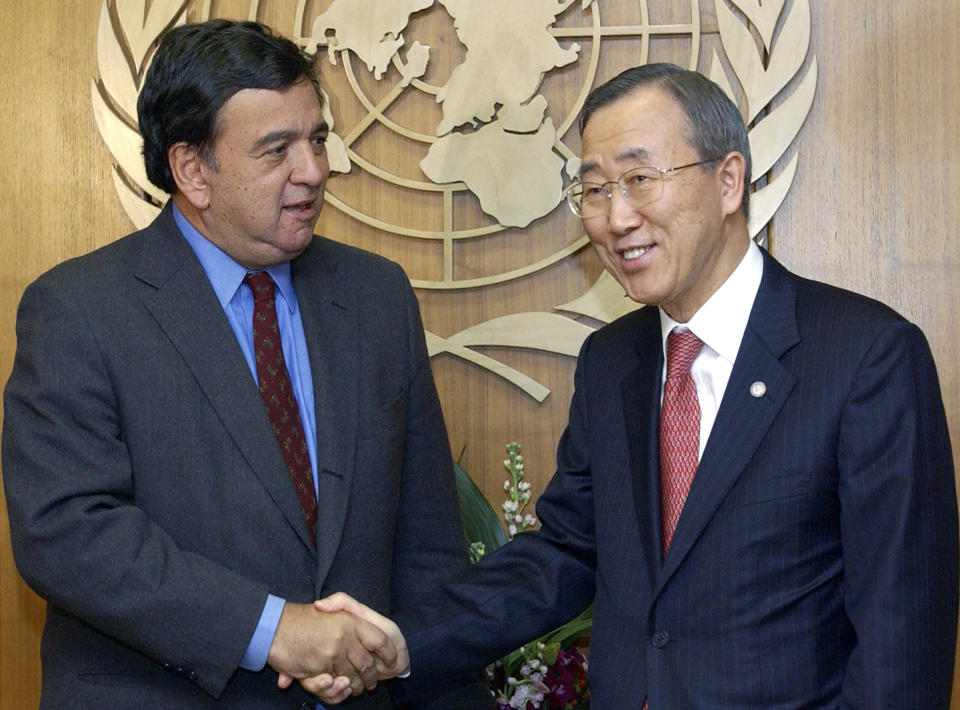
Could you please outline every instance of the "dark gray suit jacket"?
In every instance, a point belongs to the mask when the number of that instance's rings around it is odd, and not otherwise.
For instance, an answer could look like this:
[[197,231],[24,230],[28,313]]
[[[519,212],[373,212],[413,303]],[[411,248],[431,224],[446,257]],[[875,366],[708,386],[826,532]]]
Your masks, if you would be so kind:
[[[319,479],[319,534],[315,551],[255,383],[199,261],[178,231],[168,206],[150,227],[50,271],[26,289],[18,314],[16,360],[4,397],[3,470],[15,560],[27,583],[49,602],[42,646],[43,673],[42,708],[294,708],[311,701],[299,688],[280,693],[272,670],[253,673],[237,669],[269,592],[300,603],[343,590],[384,613],[412,602],[421,588],[452,578],[467,565],[453,484],[448,443],[427,355],[416,300],[400,267],[381,258],[319,237],[291,266],[314,378]],[[375,692],[343,707],[392,708],[390,695],[382,684]],[[480,707],[462,698],[446,707]],[[468,697],[484,697],[478,684]]]
[[[594,333],[582,347],[568,426],[558,448],[558,470],[537,505],[542,531],[524,534],[482,560],[472,573],[398,617],[411,649],[413,678],[426,683],[459,665],[486,661],[570,618],[592,601],[595,609],[589,672],[592,706],[605,710],[639,709],[645,697],[651,710],[945,710],[949,707],[957,623],[958,561],[957,507],[951,449],[935,367],[922,332],[883,305],[860,296],[794,276],[766,254],[762,281],[724,397],[666,558],[661,556],[658,432],[663,355],[657,309],[643,308]],[[763,397],[750,394],[754,382],[765,383]]]

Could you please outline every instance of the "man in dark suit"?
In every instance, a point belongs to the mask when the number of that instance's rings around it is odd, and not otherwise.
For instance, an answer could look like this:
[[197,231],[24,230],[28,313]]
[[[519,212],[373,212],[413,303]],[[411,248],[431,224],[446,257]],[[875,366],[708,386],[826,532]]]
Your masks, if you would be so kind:
[[[750,161],[746,129],[738,110],[717,86],[699,74],[665,64],[630,69],[591,93],[581,118],[582,166],[569,197],[605,267],[633,300],[649,305],[591,334],[580,353],[568,426],[558,446],[558,470],[537,504],[542,530],[523,534],[481,561],[470,573],[395,617],[410,649],[411,687],[500,655],[593,605],[589,679],[593,708],[666,710],[877,709],[946,710],[950,702],[958,603],[958,527],[952,456],[934,362],[920,330],[877,301],[793,275],[751,241],[746,227]],[[340,596],[320,608],[364,609]]]
[[[49,602],[42,644],[42,708],[317,708],[317,701],[291,680],[327,671],[347,679],[333,691],[374,691],[352,702],[359,708],[394,708],[390,693],[376,681],[406,667],[406,658],[378,628],[342,612],[319,612],[311,601],[343,589],[385,614],[410,603],[420,588],[449,580],[468,566],[454,492],[449,450],[414,294],[399,266],[375,256],[313,235],[329,170],[321,98],[311,61],[292,43],[253,23],[214,21],[174,28],[163,37],[145,81],[138,106],[147,174],[173,197],[150,227],[42,275],[24,294],[18,315],[16,360],[4,395],[3,470],[15,558],[27,583]],[[475,681],[436,701],[435,708],[488,707],[490,695]]]

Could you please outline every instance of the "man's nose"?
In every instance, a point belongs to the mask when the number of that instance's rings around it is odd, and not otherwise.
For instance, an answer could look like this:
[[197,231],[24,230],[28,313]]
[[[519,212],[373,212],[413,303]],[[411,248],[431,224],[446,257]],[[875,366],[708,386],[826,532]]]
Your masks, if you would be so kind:
[[323,183],[329,172],[329,165],[326,150],[317,153],[312,145],[298,150],[295,159],[295,164],[291,176],[291,181],[298,184],[305,184],[313,186],[317,186]]
[[613,186],[607,202],[609,227],[614,233],[624,233],[633,229],[639,224],[642,219],[640,212],[625,198],[617,186]]

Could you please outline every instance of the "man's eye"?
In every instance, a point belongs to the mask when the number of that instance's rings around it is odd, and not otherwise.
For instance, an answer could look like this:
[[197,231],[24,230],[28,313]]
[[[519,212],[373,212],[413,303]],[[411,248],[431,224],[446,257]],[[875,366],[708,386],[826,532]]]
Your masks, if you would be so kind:
[[632,186],[633,187],[638,186],[650,180],[648,175],[641,173],[635,173],[624,177],[623,180],[628,187]]
[[280,145],[272,148],[267,151],[267,154],[273,156],[280,156],[284,154],[287,148],[287,145]]
[[605,195],[605,190],[603,185],[586,183],[583,186],[583,190],[582,194],[585,199],[598,198]]
[[327,140],[327,135],[321,136],[314,136],[311,140],[313,146],[316,153],[321,153],[325,149],[325,145]]

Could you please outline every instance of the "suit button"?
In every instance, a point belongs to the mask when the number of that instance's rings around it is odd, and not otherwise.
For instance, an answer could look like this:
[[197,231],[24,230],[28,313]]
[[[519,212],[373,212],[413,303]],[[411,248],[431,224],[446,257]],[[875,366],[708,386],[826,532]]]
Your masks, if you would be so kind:
[[198,675],[196,671],[194,670],[190,670],[186,675],[187,679],[191,681],[192,682],[196,683],[198,679]]
[[316,706],[311,706],[311,704],[306,702],[303,702],[300,706],[300,710],[316,710]]
[[670,635],[665,629],[659,629],[652,634],[651,639],[652,644],[655,648],[660,649],[664,648],[670,642]]

